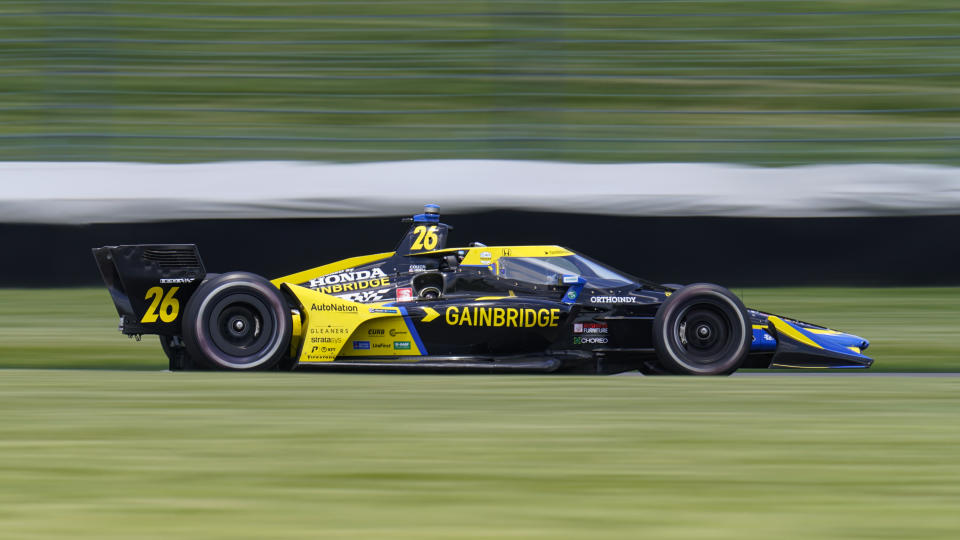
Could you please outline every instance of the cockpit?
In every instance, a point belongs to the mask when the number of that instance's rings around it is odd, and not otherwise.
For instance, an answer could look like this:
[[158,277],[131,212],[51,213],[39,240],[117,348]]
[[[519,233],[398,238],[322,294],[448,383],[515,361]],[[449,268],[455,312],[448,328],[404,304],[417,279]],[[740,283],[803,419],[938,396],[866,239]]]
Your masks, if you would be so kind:
[[499,278],[539,285],[557,285],[562,283],[564,276],[578,276],[583,278],[589,286],[599,288],[613,288],[625,286],[635,283],[634,279],[619,273],[581,255],[573,254],[564,256],[536,257],[500,257],[497,266],[497,274]]

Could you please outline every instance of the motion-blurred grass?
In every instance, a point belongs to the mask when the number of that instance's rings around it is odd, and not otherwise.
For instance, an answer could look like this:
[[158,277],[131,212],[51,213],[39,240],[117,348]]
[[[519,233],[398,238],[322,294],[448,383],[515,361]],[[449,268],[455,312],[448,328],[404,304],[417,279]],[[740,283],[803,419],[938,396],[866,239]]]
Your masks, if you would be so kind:
[[[820,324],[859,335],[872,341],[868,352],[876,361],[873,369],[883,371],[960,371],[960,344],[956,338],[960,323],[960,288],[788,288],[784,289],[737,289],[747,306]],[[142,344],[117,333],[117,316],[106,289],[89,289],[0,290],[0,367],[154,369],[165,368],[166,361],[155,336],[145,336]]]
[[960,526],[960,462],[956,457],[960,439],[960,378],[766,377],[715,379],[618,377],[477,377],[0,370],[0,533],[4,538],[141,539],[198,538],[402,538],[743,539],[955,538]]
[[44,2],[10,1],[0,4],[0,139],[0,160],[203,161],[231,159],[309,159],[343,161],[438,158],[504,158],[582,161],[709,161],[766,164],[890,162],[957,163],[960,10],[954,0],[692,1],[421,0],[345,1],[93,1],[53,0]]

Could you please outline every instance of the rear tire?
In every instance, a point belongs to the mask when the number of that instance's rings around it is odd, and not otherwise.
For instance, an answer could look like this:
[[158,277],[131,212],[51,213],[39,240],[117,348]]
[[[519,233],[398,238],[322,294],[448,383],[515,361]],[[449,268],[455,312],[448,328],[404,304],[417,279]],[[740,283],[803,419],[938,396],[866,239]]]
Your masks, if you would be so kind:
[[214,369],[241,370],[265,370],[271,368],[288,355],[292,329],[290,309],[280,291],[264,278],[247,272],[232,272],[218,275],[204,282],[191,297],[184,313],[183,340],[190,358],[195,359]]
[[684,287],[671,294],[659,308],[654,321],[654,343],[660,366],[670,373],[692,375],[727,375],[735,371],[743,362],[749,353],[752,337],[752,329],[749,316],[742,302],[730,291],[717,285],[701,283]]

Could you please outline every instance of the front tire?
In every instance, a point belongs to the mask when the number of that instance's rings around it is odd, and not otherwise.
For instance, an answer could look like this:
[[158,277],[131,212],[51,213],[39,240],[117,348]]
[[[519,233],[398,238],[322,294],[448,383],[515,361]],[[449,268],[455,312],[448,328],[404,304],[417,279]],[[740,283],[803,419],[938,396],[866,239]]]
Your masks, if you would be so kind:
[[233,370],[268,370],[287,356],[292,330],[290,310],[280,291],[264,278],[247,272],[233,272],[218,275],[202,284],[188,301],[183,320],[183,340],[190,358],[199,360],[211,368]]
[[693,375],[727,375],[735,371],[743,362],[749,353],[752,337],[752,329],[749,316],[742,302],[730,291],[717,285],[702,283],[685,286],[671,294],[659,308],[654,321],[654,342],[659,365],[671,373]]

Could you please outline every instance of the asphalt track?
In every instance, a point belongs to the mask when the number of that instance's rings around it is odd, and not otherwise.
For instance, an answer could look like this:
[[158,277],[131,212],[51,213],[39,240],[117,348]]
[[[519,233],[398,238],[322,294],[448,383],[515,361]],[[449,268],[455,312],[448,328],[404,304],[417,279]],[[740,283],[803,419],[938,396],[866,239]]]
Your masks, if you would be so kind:
[[[774,378],[785,377],[818,378],[889,378],[897,377],[918,378],[960,378],[960,372],[867,372],[861,371],[855,372],[834,370],[830,371],[796,371],[788,370],[752,371],[736,372],[730,377],[745,378]],[[641,373],[634,370],[607,376],[620,377],[647,377]],[[86,370],[81,368],[76,371],[100,371],[127,372],[130,370],[103,369],[94,369]],[[479,375],[486,375],[482,373],[445,373],[440,376],[460,375],[464,376]],[[398,376],[411,375],[426,375],[426,373],[393,373]],[[7,367],[0,370],[20,370],[25,369],[18,367]],[[159,373],[180,373],[163,368]],[[555,374],[537,374],[547,376],[563,376]],[[360,374],[365,373],[362,371],[354,371],[351,373]],[[384,372],[377,371],[368,373],[383,374]],[[322,372],[314,371],[318,376],[322,376]],[[308,370],[297,371],[303,373],[312,372]],[[52,371],[65,371],[59,368]]]
[[[794,371],[790,370],[773,370],[769,371],[758,371],[736,372],[730,376],[735,377],[813,377],[817,378],[824,377],[863,378],[907,377],[918,378],[953,378],[960,377],[960,373],[954,372],[867,372],[861,371],[855,372],[832,370],[818,371],[814,372],[803,370]],[[616,376],[644,376],[638,372],[624,372]]]

